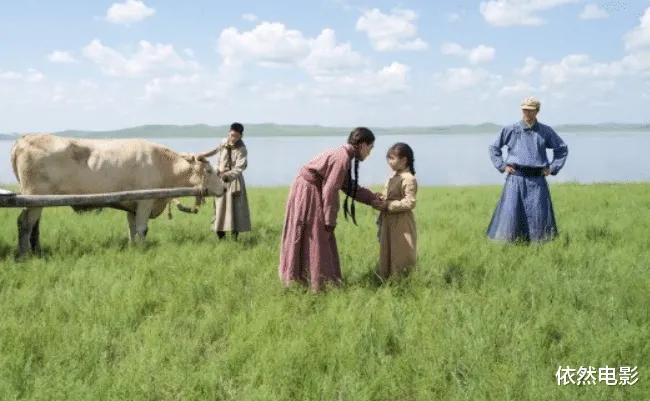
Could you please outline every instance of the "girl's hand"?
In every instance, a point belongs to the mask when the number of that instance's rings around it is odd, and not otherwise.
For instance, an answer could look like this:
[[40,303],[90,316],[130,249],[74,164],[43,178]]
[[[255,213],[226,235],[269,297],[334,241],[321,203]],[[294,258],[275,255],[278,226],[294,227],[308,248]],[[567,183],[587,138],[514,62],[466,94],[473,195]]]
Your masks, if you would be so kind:
[[388,202],[384,200],[380,200],[382,201],[374,201],[372,205],[374,209],[378,210],[383,211],[387,210],[388,206]]

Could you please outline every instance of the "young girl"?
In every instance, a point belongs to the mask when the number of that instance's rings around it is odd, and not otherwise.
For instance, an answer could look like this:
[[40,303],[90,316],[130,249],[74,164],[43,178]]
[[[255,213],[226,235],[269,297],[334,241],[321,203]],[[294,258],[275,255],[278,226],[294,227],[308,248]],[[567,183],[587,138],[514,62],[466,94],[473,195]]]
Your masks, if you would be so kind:
[[416,263],[416,226],[413,211],[416,205],[417,189],[417,182],[415,178],[414,155],[412,148],[406,143],[396,143],[387,151],[387,161],[393,172],[386,182],[382,197],[387,202],[380,214],[377,222],[379,227],[378,234],[380,245],[380,258],[377,271],[378,276],[384,280],[391,276],[408,272]]

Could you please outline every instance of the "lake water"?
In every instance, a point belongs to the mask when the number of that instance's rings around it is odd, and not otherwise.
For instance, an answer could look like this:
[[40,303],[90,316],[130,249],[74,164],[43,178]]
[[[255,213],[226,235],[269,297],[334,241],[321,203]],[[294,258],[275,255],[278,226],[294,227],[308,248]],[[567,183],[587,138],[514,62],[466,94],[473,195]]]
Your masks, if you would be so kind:
[[[390,172],[385,157],[386,150],[394,143],[400,141],[409,143],[415,150],[415,166],[420,186],[503,184],[504,177],[493,168],[488,155],[488,145],[496,136],[487,134],[468,134],[464,135],[444,135],[378,136],[371,156],[360,165],[360,183],[364,185],[383,184]],[[594,134],[581,134],[561,133],[569,148],[569,156],[564,168],[557,177],[549,177],[549,182],[564,182],[569,181],[582,183],[605,182],[627,182],[650,181],[650,160],[647,156],[650,145],[650,133]],[[339,146],[345,142],[346,134],[339,137],[251,137],[245,138],[249,153],[249,165],[244,175],[248,186],[257,187],[286,186],[291,184],[300,166],[325,149]],[[219,138],[163,138],[152,140],[181,152],[197,152],[210,150],[218,144]],[[15,184],[16,180],[13,174],[10,161],[10,151],[13,141],[0,141],[0,184]],[[553,154],[549,151],[549,161]]]

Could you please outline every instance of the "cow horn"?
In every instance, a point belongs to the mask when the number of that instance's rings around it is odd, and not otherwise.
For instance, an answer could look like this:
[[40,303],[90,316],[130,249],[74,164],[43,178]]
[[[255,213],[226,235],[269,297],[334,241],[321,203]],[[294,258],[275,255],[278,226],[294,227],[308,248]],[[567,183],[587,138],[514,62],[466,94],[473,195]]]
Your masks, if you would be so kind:
[[216,147],[216,148],[206,152],[200,153],[197,155],[198,160],[204,160],[215,155],[219,151],[220,147],[221,146]]

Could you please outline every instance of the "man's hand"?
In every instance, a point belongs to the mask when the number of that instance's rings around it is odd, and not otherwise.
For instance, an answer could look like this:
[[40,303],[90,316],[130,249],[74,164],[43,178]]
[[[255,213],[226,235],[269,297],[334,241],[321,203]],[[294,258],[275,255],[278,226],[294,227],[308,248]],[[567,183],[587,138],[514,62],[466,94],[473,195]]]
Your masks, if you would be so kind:
[[550,175],[550,169],[548,168],[544,168],[543,171],[543,175],[546,176]]
[[513,166],[508,165],[507,167],[506,165],[505,174],[507,175],[513,173],[514,173],[515,170]]

